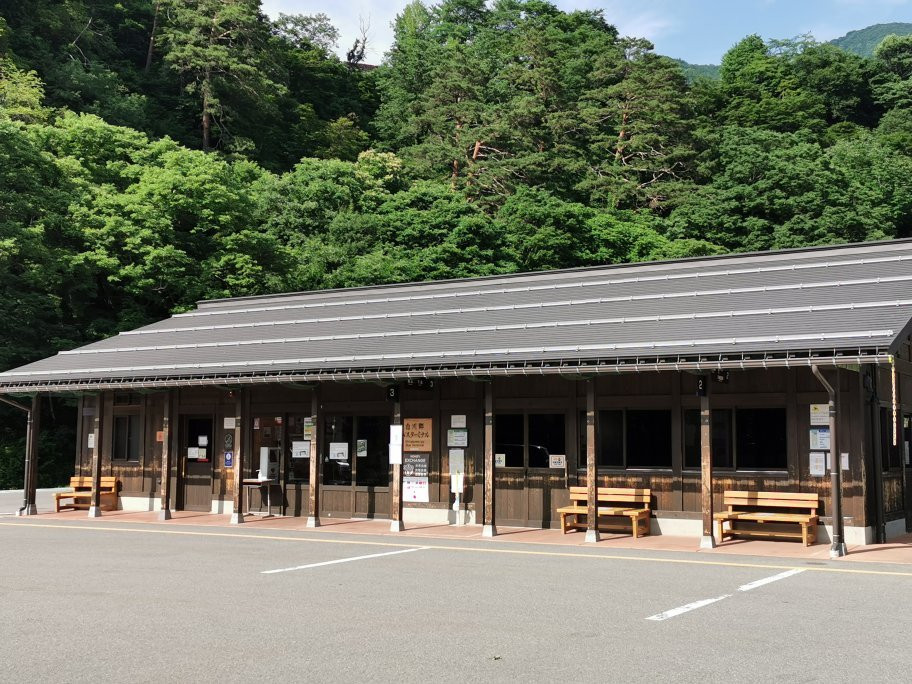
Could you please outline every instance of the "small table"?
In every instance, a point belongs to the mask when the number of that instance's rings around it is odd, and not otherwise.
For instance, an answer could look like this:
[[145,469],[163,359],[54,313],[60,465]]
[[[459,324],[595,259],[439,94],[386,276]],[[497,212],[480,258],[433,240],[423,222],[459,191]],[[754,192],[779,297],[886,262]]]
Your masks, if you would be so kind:
[[252,490],[256,488],[263,489],[265,486],[267,503],[267,514],[263,517],[272,517],[271,490],[273,486],[278,485],[278,481],[273,479],[246,479],[242,480],[242,486],[247,490],[247,510],[249,514],[253,514],[250,510],[250,495]]

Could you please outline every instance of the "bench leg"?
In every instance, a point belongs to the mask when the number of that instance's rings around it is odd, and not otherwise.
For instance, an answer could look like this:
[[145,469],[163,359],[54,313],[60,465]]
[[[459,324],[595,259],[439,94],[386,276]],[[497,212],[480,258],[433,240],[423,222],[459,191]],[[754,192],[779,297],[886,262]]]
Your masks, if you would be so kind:
[[631,516],[632,526],[632,530],[634,539],[638,538],[639,528],[639,520],[638,516]]
[[566,518],[567,513],[562,513],[560,514],[561,518],[561,525],[562,533],[565,534],[567,533]]
[[717,521],[718,541],[720,543],[724,540],[724,531],[723,520]]
[[808,527],[805,523],[801,525],[802,531],[802,540],[805,547],[809,546],[808,533]]

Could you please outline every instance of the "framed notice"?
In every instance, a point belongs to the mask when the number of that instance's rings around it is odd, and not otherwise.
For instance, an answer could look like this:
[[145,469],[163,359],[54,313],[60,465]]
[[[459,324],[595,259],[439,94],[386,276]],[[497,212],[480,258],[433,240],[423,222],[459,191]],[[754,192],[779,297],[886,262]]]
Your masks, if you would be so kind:
[[826,466],[827,456],[826,452],[819,451],[817,452],[810,452],[810,475],[814,477],[823,477],[826,473]]
[[463,414],[455,414],[451,416],[451,428],[467,428],[467,416]]
[[566,466],[566,455],[560,454],[549,454],[549,467],[553,469],[564,469]]
[[311,443],[308,439],[304,441],[292,441],[292,459],[307,459],[310,457],[311,449]]
[[810,404],[810,426],[825,426],[829,425],[829,404]]
[[494,466],[497,468],[501,468],[506,467],[506,453],[494,453]]
[[428,418],[410,418],[403,421],[403,439],[402,443],[404,452],[430,452],[433,450],[432,439],[433,434],[432,429],[432,419]]
[[414,502],[429,502],[429,481],[427,477],[403,477],[403,493],[402,495],[403,501]]
[[830,450],[830,432],[829,427],[817,426],[819,427],[811,427],[809,437],[810,449],[815,450],[826,451]]
[[365,439],[358,439],[356,443],[356,456],[359,458],[363,458],[367,456],[368,446],[368,441]]
[[468,446],[468,430],[464,428],[447,429],[447,447],[460,447],[464,448]]

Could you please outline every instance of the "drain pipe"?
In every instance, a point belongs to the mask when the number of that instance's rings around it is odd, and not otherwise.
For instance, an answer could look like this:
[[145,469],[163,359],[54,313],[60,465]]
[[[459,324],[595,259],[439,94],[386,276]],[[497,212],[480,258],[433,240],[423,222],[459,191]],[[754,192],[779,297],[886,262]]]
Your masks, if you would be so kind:
[[31,469],[31,462],[33,458],[32,449],[32,434],[34,427],[32,410],[28,407],[4,396],[0,396],[0,402],[18,409],[26,413],[27,419],[26,446],[25,452],[23,505],[17,512],[18,516],[33,514],[33,512],[35,502],[30,500],[31,485],[30,480],[32,474]]
[[844,523],[842,513],[842,488],[841,461],[837,446],[836,433],[836,391],[824,377],[816,365],[811,365],[812,372],[826,390],[828,394],[831,467],[831,496],[832,538],[830,553],[830,558],[838,558],[846,555],[847,551],[844,539]]

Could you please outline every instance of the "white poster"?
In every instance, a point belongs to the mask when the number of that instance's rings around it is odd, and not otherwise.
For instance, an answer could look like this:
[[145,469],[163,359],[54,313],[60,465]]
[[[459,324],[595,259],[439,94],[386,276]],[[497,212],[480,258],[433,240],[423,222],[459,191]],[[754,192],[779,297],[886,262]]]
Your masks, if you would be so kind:
[[200,447],[207,447],[208,445],[208,436],[206,435],[199,435],[197,439],[198,445]]
[[458,494],[463,493],[464,489],[464,481],[465,477],[464,473],[460,472],[452,475],[450,482],[450,489],[451,493]]
[[188,447],[187,452],[187,458],[191,460],[195,460],[199,458],[199,447]]
[[814,477],[821,477],[825,476],[826,470],[826,458],[827,454],[824,452],[810,452],[810,475]]
[[427,477],[403,477],[403,501],[410,502],[429,502],[429,482]]
[[356,456],[359,458],[363,458],[367,456],[367,439],[358,439],[356,445]]
[[447,430],[447,447],[467,447],[468,443],[468,433],[467,429],[459,428]]
[[225,417],[223,421],[223,429],[236,429],[236,417]]
[[824,426],[829,425],[829,404],[810,404],[810,426],[820,425]]
[[549,454],[549,467],[556,469],[564,469],[566,466],[566,455],[556,454]]
[[467,428],[467,419],[466,415],[451,415],[451,428]]
[[396,444],[401,445],[403,438],[403,425],[390,425],[390,438],[389,443],[392,445]]
[[392,465],[402,465],[402,446],[401,442],[399,443],[389,443],[389,463]]
[[829,427],[812,427],[809,434],[810,446],[810,450],[817,450],[826,451],[830,450],[830,434]]
[[90,449],[94,449],[95,447],[95,434],[94,432],[90,432],[89,434],[88,432],[87,448]]
[[[840,456],[841,467],[844,472],[849,470],[849,453],[841,453]],[[831,454],[827,451],[826,458],[827,470],[832,470],[832,461]]]
[[451,474],[458,472],[464,472],[465,468],[465,450],[461,448],[449,449],[449,470]]
[[506,458],[506,454],[502,453],[498,453],[494,455],[494,467],[501,468],[505,467]]
[[329,456],[330,460],[343,461],[347,461],[349,456],[349,446],[348,442],[332,442],[330,445]]
[[306,459],[310,457],[310,451],[311,445],[310,441],[292,441],[292,459]]

